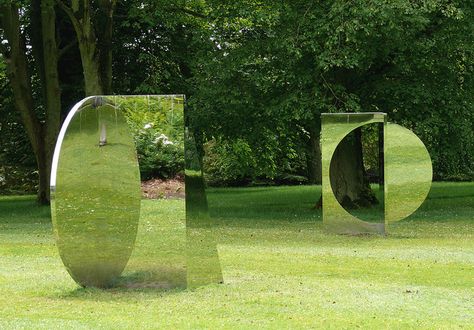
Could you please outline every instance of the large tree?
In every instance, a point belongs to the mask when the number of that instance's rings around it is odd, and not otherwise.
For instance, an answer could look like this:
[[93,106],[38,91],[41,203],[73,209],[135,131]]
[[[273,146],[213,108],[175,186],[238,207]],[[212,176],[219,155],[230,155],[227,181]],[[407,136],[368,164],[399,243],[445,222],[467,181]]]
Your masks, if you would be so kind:
[[[35,155],[39,174],[38,202],[45,203],[49,202],[49,181],[52,155],[60,123],[61,97],[58,74],[58,62],[59,52],[56,41],[56,19],[53,0],[34,0],[29,7],[20,9],[14,2],[2,3],[0,9],[0,24],[2,35],[1,52],[7,64],[7,72],[13,93],[15,105],[20,114]],[[35,95],[34,83],[40,84],[40,95]]]
[[84,76],[85,92],[86,95],[103,95],[112,93],[112,41],[114,12],[116,5],[116,0],[101,0],[97,1],[85,0],[71,0],[69,4],[61,0],[55,0],[57,4],[67,15],[75,31],[80,52],[83,72]]
[[[61,120],[73,104],[86,95],[94,95],[124,93],[180,93],[187,92],[185,79],[190,78],[188,59],[191,55],[189,38],[200,31],[195,23],[204,17],[194,8],[202,6],[201,1],[142,1],[134,0],[119,2],[112,0],[34,0],[30,2],[2,1],[0,5],[1,49],[2,58],[7,65],[9,84],[13,91],[13,98],[36,157],[39,174],[39,201],[46,204],[49,200],[49,181],[52,153]],[[113,55],[114,49],[118,55],[115,61]],[[114,76],[112,72],[113,67],[118,73]]]
[[[86,95],[98,95],[111,92],[112,70],[111,40],[112,32],[112,20],[115,1],[100,1],[94,7],[90,1],[72,1],[71,8],[57,0],[34,0],[27,4],[18,3],[11,1],[2,3],[0,10],[0,23],[2,35],[1,51],[7,65],[8,76],[13,93],[15,106],[19,113],[36,158],[39,179],[38,198],[39,203],[48,203],[50,197],[49,186],[52,156],[63,113],[82,95],[75,92],[70,94],[66,103],[61,102],[61,90],[84,90]],[[82,65],[73,65],[76,69],[81,67],[82,75],[80,81],[69,67],[77,47]],[[73,27],[73,35],[63,17],[62,12],[57,13],[57,4],[63,8]],[[77,83],[83,83],[84,88],[78,88]],[[63,71],[67,71],[70,75],[65,75]]]
[[[237,2],[166,0],[145,1],[131,0],[118,2],[111,0],[33,0],[29,2],[3,0],[0,5],[1,52],[8,69],[8,75],[17,110],[20,114],[37,160],[40,177],[39,200],[47,202],[51,154],[62,114],[83,95],[115,93],[185,93],[189,95],[191,120],[202,132],[198,139],[237,139],[248,142],[262,169],[271,175],[283,162],[306,160],[306,175],[312,183],[320,181],[319,120],[321,112],[385,111],[394,120],[413,128],[427,144],[433,159],[435,172],[439,178],[456,178],[474,171],[473,100],[473,2],[465,0],[430,0],[420,3],[403,0],[352,2],[340,0],[313,2],[298,0],[279,2],[247,0]],[[340,163],[355,174],[362,168],[343,153]],[[355,196],[363,191],[359,188],[354,188]]]
[[[472,102],[468,102],[472,87],[467,87],[472,75],[472,42],[467,41],[472,35],[472,2],[431,0],[420,3],[401,0],[358,2],[336,1],[314,2],[296,0],[289,2],[276,2],[246,1],[227,3],[209,0],[208,14],[211,19],[207,38],[212,41],[207,49],[202,50],[196,70],[195,119],[209,135],[232,136],[236,131],[257,142],[267,128],[275,132],[279,126],[284,138],[293,132],[301,132],[302,142],[307,145],[308,177],[317,183],[320,169],[319,158],[319,116],[323,112],[385,111],[398,121],[419,120],[444,121],[444,103],[466,115],[457,126],[466,128],[472,121]],[[363,179],[361,164],[350,152],[336,154],[341,174],[350,187],[335,187],[340,201],[348,196],[353,202],[365,197],[367,185]],[[347,151],[360,152],[360,140],[356,136],[355,147]],[[443,84],[449,85],[447,93],[438,93]],[[409,125],[417,131],[417,124]],[[410,98],[401,100],[402,95]],[[398,114],[404,112],[403,119]]]

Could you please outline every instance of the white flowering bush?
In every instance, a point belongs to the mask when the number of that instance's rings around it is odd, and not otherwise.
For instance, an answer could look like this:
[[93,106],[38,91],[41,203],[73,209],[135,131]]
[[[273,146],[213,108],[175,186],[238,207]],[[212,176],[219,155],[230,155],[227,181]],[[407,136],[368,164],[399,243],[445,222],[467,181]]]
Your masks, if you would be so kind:
[[142,180],[146,180],[152,178],[161,178],[163,179],[172,178],[184,171],[184,146],[182,141],[177,140],[173,141],[170,137],[153,127],[149,127],[139,131],[135,136],[135,139]]
[[175,99],[167,98],[155,99],[151,100],[143,98],[126,100],[127,106],[123,108],[132,131],[137,149],[138,159],[140,167],[141,179],[146,180],[153,178],[169,179],[184,173],[184,134],[183,105],[174,103]]

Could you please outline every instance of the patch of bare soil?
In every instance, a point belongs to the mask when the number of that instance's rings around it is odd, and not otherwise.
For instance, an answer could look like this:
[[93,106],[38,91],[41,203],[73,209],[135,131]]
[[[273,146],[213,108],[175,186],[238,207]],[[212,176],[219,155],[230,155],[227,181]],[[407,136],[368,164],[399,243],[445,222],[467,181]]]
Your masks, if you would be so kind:
[[145,181],[142,181],[141,185],[142,197],[149,199],[166,199],[181,198],[185,198],[185,188],[184,179],[177,177],[179,178],[165,180],[159,179],[153,179]]

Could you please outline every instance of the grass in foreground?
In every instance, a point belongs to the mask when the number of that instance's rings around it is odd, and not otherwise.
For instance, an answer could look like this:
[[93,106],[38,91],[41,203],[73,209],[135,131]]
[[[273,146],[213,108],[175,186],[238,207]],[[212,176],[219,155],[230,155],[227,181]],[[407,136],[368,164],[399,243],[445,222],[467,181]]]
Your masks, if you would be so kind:
[[[219,249],[225,284],[202,287],[195,290],[135,287],[101,290],[80,288],[70,278],[61,263],[52,236],[48,208],[35,206],[33,197],[1,197],[0,205],[0,328],[177,328],[355,328],[474,328],[474,183],[435,183],[428,199],[419,211],[406,220],[392,225],[388,237],[372,236],[354,237],[333,235],[322,232],[320,212],[312,209],[319,186],[258,188],[216,189],[208,191],[211,214],[219,219]],[[158,220],[161,233],[156,239],[166,246],[172,246],[176,229],[171,225],[183,208],[183,200],[143,200],[142,223],[146,227]],[[155,220],[158,211],[161,216]]]

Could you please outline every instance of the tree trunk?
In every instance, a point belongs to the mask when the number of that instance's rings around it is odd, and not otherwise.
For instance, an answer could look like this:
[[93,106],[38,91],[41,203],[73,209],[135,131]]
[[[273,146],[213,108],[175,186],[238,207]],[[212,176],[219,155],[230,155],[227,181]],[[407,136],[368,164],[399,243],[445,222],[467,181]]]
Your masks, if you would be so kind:
[[[31,23],[36,32],[32,35],[32,39],[38,72],[43,88],[43,98],[46,111],[44,124],[40,121],[34,109],[33,93],[31,86],[31,77],[28,71],[28,64],[25,38],[21,31],[18,7],[14,4],[2,5],[1,10],[1,18],[0,23],[5,33],[5,37],[8,41],[8,48],[2,48],[2,52],[6,60],[9,80],[12,87],[16,109],[19,111],[36,159],[39,175],[38,201],[43,204],[49,203],[49,184],[52,156],[60,123],[60,111],[61,107],[59,83],[57,68],[57,55],[54,4],[52,0],[46,0],[41,3],[41,10],[40,19],[33,19]],[[31,4],[34,12],[40,8],[39,2],[35,1]]]
[[[42,84],[45,86],[44,91],[44,101],[46,109],[46,120],[43,128],[41,153],[44,154],[43,164],[39,168],[41,193],[44,193],[44,200],[50,200],[50,178],[52,159],[56,142],[60,127],[61,99],[58,70],[58,59],[59,53],[56,41],[56,23],[55,4],[54,0],[41,0],[41,21],[43,62],[39,63],[43,69],[44,77]],[[44,172],[42,173],[42,166]]]
[[310,137],[307,144],[306,162],[307,164],[307,174],[309,183],[316,184],[321,184],[322,168],[321,159],[320,136],[320,130],[312,126],[309,130]]
[[96,57],[94,49],[95,49],[95,45],[88,42],[80,42],[79,45],[83,70],[84,77],[85,91],[86,96],[95,95],[103,95],[104,93],[101,82],[100,77],[99,61],[98,57]]
[[99,4],[103,18],[103,25],[101,28],[102,33],[99,34],[100,62],[100,77],[102,85],[103,91],[106,94],[112,94],[112,47],[113,25],[113,20],[116,3],[116,0],[100,0]]
[[344,138],[336,149],[330,165],[330,181],[334,194],[341,205],[345,208],[351,208],[368,207],[377,202],[374,194],[371,189],[367,179],[363,163],[361,133],[361,129],[356,129],[353,133]]
[[68,16],[73,26],[76,33],[79,46],[84,77],[85,89],[86,95],[100,95],[111,93],[112,71],[112,48],[113,16],[116,4],[116,0],[102,0],[97,3],[102,16],[103,25],[94,22],[91,13],[91,1],[87,0],[72,0],[71,7],[67,6],[62,0],[55,0]]
[[[2,49],[2,52],[5,57],[7,65],[7,72],[12,89],[14,97],[15,106],[21,116],[22,120],[33,150],[39,168],[42,161],[41,149],[42,129],[41,124],[33,110],[33,101],[30,78],[28,70],[28,63],[26,57],[26,47],[24,38],[20,31],[20,25],[18,8],[12,4],[1,6],[1,25],[4,31],[6,39],[8,40],[9,49]],[[38,191],[38,200],[44,203],[44,192]]]
[[38,168],[39,180],[37,199],[40,204],[48,204],[50,200],[50,181],[51,161],[47,160],[46,146],[41,144],[40,149],[37,158],[37,164]]

